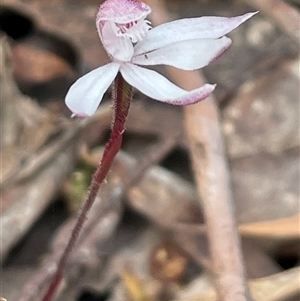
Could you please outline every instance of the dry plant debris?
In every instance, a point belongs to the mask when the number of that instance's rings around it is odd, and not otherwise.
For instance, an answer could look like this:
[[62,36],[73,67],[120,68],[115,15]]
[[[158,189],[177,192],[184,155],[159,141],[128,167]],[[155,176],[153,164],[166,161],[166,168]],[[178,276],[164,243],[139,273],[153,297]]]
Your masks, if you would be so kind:
[[[223,167],[224,179],[216,184],[226,188],[228,198],[233,200],[238,227],[251,296],[256,301],[279,301],[299,299],[299,134],[299,39],[299,5],[294,1],[190,1],[166,1],[166,6],[171,13],[168,18],[178,15],[186,17],[204,14],[234,15],[246,11],[258,9],[261,13],[246,26],[234,33],[234,45],[220,61],[204,70],[204,74],[210,82],[218,83],[213,107],[204,103],[199,106],[186,108],[184,112],[176,108],[152,102],[137,93],[128,119],[124,145],[104,186],[66,271],[64,282],[57,299],[63,301],[82,301],[87,292],[104,300],[159,300],[217,300],[213,276],[214,259],[209,250],[208,236],[210,232],[205,221],[205,191],[209,191],[209,182],[202,182],[199,195],[193,179],[199,171],[196,162],[191,172],[191,158],[205,162],[212,153],[219,157],[220,161],[210,161],[211,169],[221,173],[219,162]],[[30,22],[31,26],[23,39],[2,36],[1,71],[1,195],[1,244],[3,300],[36,300],[48,282],[73,222],[74,214],[54,234],[48,232],[50,249],[45,249],[43,258],[35,258],[35,265],[26,264],[25,258],[21,267],[14,263],[15,252],[26,258],[24,250],[30,229],[35,229],[35,222],[55,199],[59,198],[75,209],[82,197],[75,193],[71,174],[76,173],[88,178],[101,155],[101,147],[111,124],[109,92],[95,117],[87,120],[70,120],[63,103],[64,94],[68,86],[81,74],[107,61],[107,56],[101,48],[94,26],[94,14],[99,4],[97,0],[71,2],[66,0],[48,1],[3,0],[3,5]],[[184,128],[184,119],[192,139],[207,127],[207,133],[218,133],[216,137],[209,134],[197,154],[189,144]],[[192,87],[199,74],[181,76],[176,70],[165,70],[174,80],[186,87]],[[156,24],[166,17],[159,1],[148,1],[154,7],[152,21]],[[200,128],[188,121],[193,113],[195,119],[204,120]],[[213,124],[206,120],[219,114],[221,127],[214,128],[217,124],[215,119]],[[224,136],[225,152],[219,152],[221,128]],[[201,173],[208,172],[209,164],[201,164]],[[36,247],[28,253],[34,259]],[[67,56],[56,49],[66,49]],[[218,218],[221,224],[225,215],[221,214]],[[224,200],[226,194],[221,194],[220,199]]]

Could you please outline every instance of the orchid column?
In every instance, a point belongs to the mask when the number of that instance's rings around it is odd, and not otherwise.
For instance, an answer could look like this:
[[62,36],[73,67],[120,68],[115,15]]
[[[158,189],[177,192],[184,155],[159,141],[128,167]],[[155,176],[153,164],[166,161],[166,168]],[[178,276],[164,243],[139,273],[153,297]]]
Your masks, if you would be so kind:
[[106,0],[100,7],[96,19],[96,26],[103,45],[111,59],[111,62],[94,70],[77,80],[67,93],[66,103],[73,113],[73,116],[84,117],[92,115],[96,110],[110,84],[114,81],[113,97],[114,105],[114,121],[110,138],[106,145],[102,159],[94,175],[86,202],[78,216],[77,221],[57,268],[56,273],[42,301],[51,301],[63,277],[63,272],[68,258],[74,246],[87,215],[94,202],[99,189],[109,170],[114,158],[121,146],[125,123],[132,97],[132,86],[151,98],[164,102],[176,105],[187,105],[196,103],[206,98],[215,89],[215,85],[207,84],[190,91],[183,90],[158,73],[140,66],[147,66],[164,64],[187,70],[199,69],[207,65],[220,56],[231,45],[231,40],[223,35],[227,34],[255,14],[253,13],[231,18],[215,17],[207,17],[179,20],[163,24],[155,28],[151,28],[150,22],[144,19],[150,14],[151,10],[148,5],[137,0]]

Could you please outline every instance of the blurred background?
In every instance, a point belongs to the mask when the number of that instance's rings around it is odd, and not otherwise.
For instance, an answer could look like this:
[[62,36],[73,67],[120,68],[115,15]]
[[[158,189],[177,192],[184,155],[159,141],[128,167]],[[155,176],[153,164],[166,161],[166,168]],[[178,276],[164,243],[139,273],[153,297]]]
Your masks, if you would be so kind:
[[[34,300],[48,283],[55,263],[65,243],[77,212],[85,198],[93,172],[101,158],[103,147],[109,136],[111,121],[110,88],[106,94],[97,113],[91,118],[80,120],[70,118],[71,113],[63,103],[66,92],[75,80],[89,71],[109,61],[98,37],[95,25],[95,15],[100,4],[99,0],[2,0],[1,5],[1,142],[1,248],[1,296],[9,300],[17,300],[24,291],[24,300]],[[236,16],[247,12],[259,10],[257,15],[229,34],[234,42],[227,52],[211,65],[201,70],[204,81],[218,84],[214,94],[226,149],[225,160],[228,164],[236,218],[242,239],[242,248],[250,287],[254,300],[291,301],[300,299],[299,276],[299,21],[300,2],[296,0],[277,1],[257,0],[168,0],[159,2],[148,0],[153,9],[153,26],[161,20],[161,11],[171,19],[209,15],[220,16]],[[207,235],[201,202],[195,182],[186,130],[184,126],[184,109],[154,101],[135,91],[122,148],[91,212],[85,228],[66,270],[64,281],[57,298],[62,301],[139,300],[208,301],[217,299],[209,273],[210,268]],[[156,69],[168,77],[173,75],[161,66]],[[183,87],[189,76],[180,78]]]

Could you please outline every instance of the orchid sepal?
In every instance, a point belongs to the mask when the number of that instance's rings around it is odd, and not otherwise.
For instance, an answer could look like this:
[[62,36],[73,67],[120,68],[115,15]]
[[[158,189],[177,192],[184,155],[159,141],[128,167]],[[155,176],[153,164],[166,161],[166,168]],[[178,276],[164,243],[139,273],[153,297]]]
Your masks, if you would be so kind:
[[177,20],[162,24],[154,28],[148,33],[147,37],[135,45],[135,55],[147,53],[165,46],[178,42],[196,39],[217,39],[227,34],[252,17],[259,12],[251,12],[240,16],[232,17],[222,17],[208,16],[196,18],[182,19]]
[[92,71],[81,77],[72,85],[67,94],[65,100],[66,104],[73,113],[73,116],[90,116],[94,114],[102,99],[104,94],[116,76],[120,67],[120,64],[113,62],[111,62]]
[[155,71],[146,69],[133,64],[123,64],[120,69],[120,71],[125,80],[131,85],[135,87],[143,93],[153,99],[163,102],[175,105],[188,105],[196,103],[204,99],[212,93],[216,85],[207,84],[191,91],[187,91],[180,88],[161,75]]
[[[132,63],[139,65],[147,66],[154,65],[167,65],[175,67],[180,69],[187,70],[194,70],[202,68],[208,65],[217,57],[218,57],[228,49],[231,44],[231,38],[223,37],[219,39],[199,39],[183,41],[172,44],[158,49],[153,51],[146,54],[139,55],[135,55],[132,59]],[[185,55],[180,55],[182,53]]]

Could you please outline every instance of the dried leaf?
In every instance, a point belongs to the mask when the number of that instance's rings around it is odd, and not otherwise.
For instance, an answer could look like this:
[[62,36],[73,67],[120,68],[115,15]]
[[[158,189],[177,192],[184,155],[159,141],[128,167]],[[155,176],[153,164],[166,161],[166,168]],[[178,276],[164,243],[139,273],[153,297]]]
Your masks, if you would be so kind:
[[126,290],[129,296],[129,300],[132,301],[145,301],[149,300],[147,297],[144,287],[143,283],[137,274],[136,274],[128,268],[121,273],[121,278],[124,284]]

